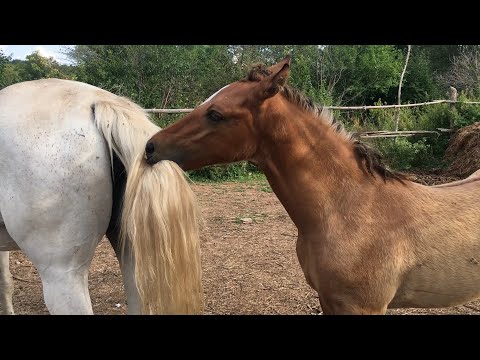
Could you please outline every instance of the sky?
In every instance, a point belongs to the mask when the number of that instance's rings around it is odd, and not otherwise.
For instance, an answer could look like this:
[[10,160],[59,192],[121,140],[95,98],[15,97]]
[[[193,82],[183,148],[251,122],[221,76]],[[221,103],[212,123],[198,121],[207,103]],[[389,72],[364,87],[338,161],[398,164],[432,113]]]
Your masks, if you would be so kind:
[[[5,55],[11,55],[13,59],[19,59],[24,60],[26,56],[30,54],[36,50],[39,50],[40,55],[48,57],[54,57],[59,63],[66,64],[70,63],[60,51],[64,45],[0,45],[0,50],[2,50]],[[72,46],[71,44],[66,46]]]

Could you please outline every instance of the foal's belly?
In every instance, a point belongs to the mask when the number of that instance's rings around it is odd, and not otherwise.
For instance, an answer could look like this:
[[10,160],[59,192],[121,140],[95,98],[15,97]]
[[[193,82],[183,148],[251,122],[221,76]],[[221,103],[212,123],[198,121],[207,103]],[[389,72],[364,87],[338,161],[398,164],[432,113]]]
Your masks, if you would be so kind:
[[389,308],[402,307],[416,307],[423,308],[448,307],[462,304],[476,299],[480,297],[480,257],[466,256],[459,256],[451,259],[456,263],[428,264],[428,263],[416,266],[408,272],[401,284],[393,300],[389,305]]

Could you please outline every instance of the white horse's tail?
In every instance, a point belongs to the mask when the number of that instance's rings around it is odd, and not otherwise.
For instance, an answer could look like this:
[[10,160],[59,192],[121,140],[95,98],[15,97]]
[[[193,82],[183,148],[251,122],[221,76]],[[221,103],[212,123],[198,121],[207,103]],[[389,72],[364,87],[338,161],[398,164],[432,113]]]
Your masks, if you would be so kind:
[[199,234],[200,213],[195,196],[185,178],[184,172],[173,162],[163,161],[153,166],[146,164],[143,155],[146,142],[158,129],[148,119],[141,108],[124,98],[116,98],[115,100],[99,101],[94,106],[95,122],[107,141],[111,154],[113,150],[125,166],[128,175],[123,205],[121,224],[121,242],[130,241],[135,258],[135,275],[144,314],[195,314],[203,312],[204,305],[203,296]]

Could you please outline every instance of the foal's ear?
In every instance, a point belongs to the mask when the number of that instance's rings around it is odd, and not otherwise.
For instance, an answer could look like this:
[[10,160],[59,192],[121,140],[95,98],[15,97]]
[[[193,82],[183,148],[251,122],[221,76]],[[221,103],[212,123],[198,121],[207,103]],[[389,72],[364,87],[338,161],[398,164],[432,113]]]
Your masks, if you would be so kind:
[[287,80],[289,74],[290,68],[290,56],[287,56],[284,60],[268,69],[270,70],[275,69],[270,76],[267,77],[260,81],[259,85],[259,96],[263,101],[277,94],[285,84]]
[[285,58],[276,64],[268,68],[268,69],[272,75],[280,71],[283,67],[286,64],[290,65],[291,60],[291,56],[289,55],[288,54]]

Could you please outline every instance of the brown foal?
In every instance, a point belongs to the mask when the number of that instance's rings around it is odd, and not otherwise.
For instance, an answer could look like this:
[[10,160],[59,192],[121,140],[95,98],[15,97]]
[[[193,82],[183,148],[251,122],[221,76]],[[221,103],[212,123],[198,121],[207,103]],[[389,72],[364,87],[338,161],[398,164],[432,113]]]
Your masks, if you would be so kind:
[[271,186],[298,229],[297,254],[308,284],[317,291],[324,314],[384,314],[388,308],[411,307],[446,307],[464,303],[480,296],[480,176],[474,174],[468,180],[437,187],[430,187],[412,182],[400,174],[389,171],[382,163],[378,154],[360,142],[353,139],[332,117],[328,110],[314,104],[298,91],[286,85],[291,59],[287,57],[269,69],[260,65],[253,68],[246,78],[226,86],[182,119],[154,135],[146,145],[146,162],[153,164],[162,160],[173,160],[185,170],[196,169],[207,165],[248,160],[257,165],[265,174]]

